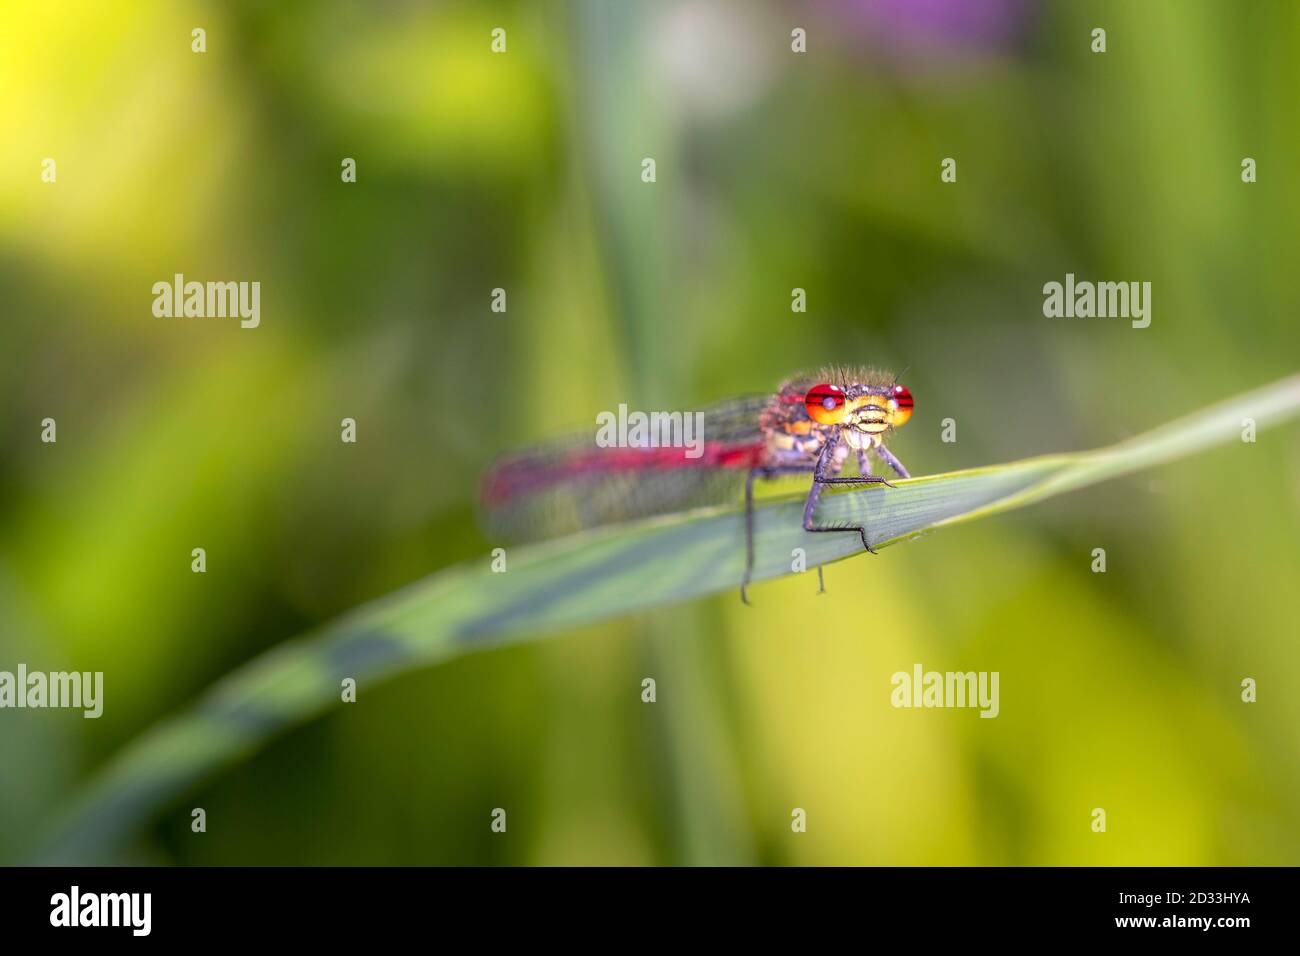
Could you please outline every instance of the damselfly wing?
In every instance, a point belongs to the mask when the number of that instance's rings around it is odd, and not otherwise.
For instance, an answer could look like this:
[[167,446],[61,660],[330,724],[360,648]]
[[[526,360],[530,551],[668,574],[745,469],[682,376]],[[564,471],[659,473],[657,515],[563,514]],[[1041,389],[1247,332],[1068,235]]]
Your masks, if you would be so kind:
[[759,463],[765,446],[759,420],[771,396],[755,396],[728,400],[700,410],[703,444],[698,457],[689,457],[689,448],[668,446],[650,447],[601,447],[596,440],[596,430],[514,452],[498,461],[483,481],[482,498],[488,530],[508,540],[536,540],[617,522],[738,501],[748,472]]

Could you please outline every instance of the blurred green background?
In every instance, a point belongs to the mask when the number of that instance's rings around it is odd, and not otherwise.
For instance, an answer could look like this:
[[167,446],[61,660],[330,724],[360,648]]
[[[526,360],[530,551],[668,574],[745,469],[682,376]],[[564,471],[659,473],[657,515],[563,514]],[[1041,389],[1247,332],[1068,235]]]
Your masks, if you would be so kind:
[[[60,804],[134,736],[264,649],[438,568],[488,557],[474,509],[478,476],[495,455],[618,407],[676,408],[773,388],[788,374],[834,362],[906,366],[918,413],[892,445],[916,475],[1107,443],[1296,370],[1296,264],[1300,7],[1292,3],[748,2],[33,4],[0,6],[0,428],[0,668],[104,670],[104,717],[54,710],[0,711],[0,860],[18,860]],[[169,808],[116,862],[199,864],[1295,864],[1300,862],[1300,681],[1295,584],[1300,575],[1300,447],[1293,427],[1206,457],[829,567],[825,596],[800,576],[756,587],[754,611],[731,594],[458,660],[395,680],[287,735]],[[919,662],[927,669],[1000,671],[1001,716],[891,708],[889,675]],[[262,324],[153,318],[151,285],[174,275],[262,282]],[[1041,287],[1065,276],[1153,283],[1153,324],[1043,318]],[[508,809],[508,834],[490,833],[491,808]],[[958,183],[939,183],[941,158],[957,158]],[[341,418],[358,420],[358,444],[339,442]],[[207,548],[208,573],[190,573],[191,548]],[[58,420],[58,444],[39,441],[42,418]],[[189,808],[202,806],[209,832],[191,834]],[[1259,182],[1240,182],[1244,156],[1258,160]],[[657,678],[658,703],[640,702],[644,676]],[[357,159],[358,183],[340,182],[342,158]],[[1259,681],[1259,702],[1240,702],[1245,676]],[[792,288],[807,289],[808,313],[791,313]],[[1108,573],[1090,573],[1094,547],[1107,549]],[[792,28],[807,30],[807,54],[790,52]],[[1107,29],[1107,53],[1090,52],[1092,28]],[[506,314],[488,309],[494,287],[508,290]],[[807,833],[791,833],[791,808],[807,810]],[[207,53],[190,52],[192,28],[207,30]],[[507,30],[507,53],[491,53],[492,28]],[[656,159],[657,183],[641,183],[642,158]],[[1091,832],[1092,808],[1107,810],[1107,833]],[[43,158],[57,160],[57,183],[40,181]]]

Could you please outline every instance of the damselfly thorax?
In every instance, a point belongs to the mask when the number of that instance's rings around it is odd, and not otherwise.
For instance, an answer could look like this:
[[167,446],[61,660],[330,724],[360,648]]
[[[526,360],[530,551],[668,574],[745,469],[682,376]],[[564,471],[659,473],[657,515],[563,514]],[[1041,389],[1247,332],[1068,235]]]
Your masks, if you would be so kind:
[[[726,401],[699,411],[704,440],[702,450],[659,446],[601,447],[590,433],[528,449],[502,459],[485,477],[482,498],[491,531],[515,538],[546,537],[603,524],[736,500],[742,484],[746,506],[746,567],[742,597],[753,566],[753,483],[758,478],[770,479],[797,474],[811,474],[813,479],[805,507],[803,527],[810,532],[858,532],[867,551],[871,550],[865,527],[819,527],[813,515],[824,485],[888,483],[871,473],[871,454],[904,478],[909,473],[885,445],[888,435],[912,416],[912,394],[891,375],[877,371],[831,369],[816,376],[787,380],[775,394]],[[857,477],[839,477],[849,456],[856,457]]]

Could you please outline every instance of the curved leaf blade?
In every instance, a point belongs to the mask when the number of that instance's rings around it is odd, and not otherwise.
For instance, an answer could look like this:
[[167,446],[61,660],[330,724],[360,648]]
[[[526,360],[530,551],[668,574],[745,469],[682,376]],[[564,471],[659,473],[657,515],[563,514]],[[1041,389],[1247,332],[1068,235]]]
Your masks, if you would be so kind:
[[[734,508],[715,508],[605,529],[511,552],[507,574],[495,574],[484,564],[450,568],[356,610],[312,634],[280,645],[217,683],[193,708],[150,729],[113,761],[69,809],[36,858],[42,863],[91,862],[130,834],[156,810],[211,773],[249,753],[285,727],[307,720],[339,701],[340,681],[347,676],[369,685],[394,674],[488,646],[568,628],[662,604],[737,588],[744,568],[743,515]],[[1025,505],[1080,487],[1178,459],[1239,438],[1245,418],[1264,428],[1300,413],[1300,374],[1206,409],[1110,447],[899,481],[894,488],[872,487],[826,494],[819,508],[819,521],[867,524],[875,547],[884,548],[937,528]],[[810,534],[802,531],[802,495],[759,501],[755,517],[756,581],[791,574],[791,550],[804,548],[809,568],[862,552],[857,534]]]

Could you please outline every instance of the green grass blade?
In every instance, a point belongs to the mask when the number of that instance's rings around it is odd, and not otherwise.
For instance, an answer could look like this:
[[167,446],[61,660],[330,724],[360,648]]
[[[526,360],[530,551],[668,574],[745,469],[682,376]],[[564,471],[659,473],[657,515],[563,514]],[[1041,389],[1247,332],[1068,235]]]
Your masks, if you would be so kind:
[[[489,561],[448,569],[351,613],[312,634],[281,645],[220,681],[187,711],[152,728],[114,759],[70,808],[36,858],[41,862],[92,862],[130,836],[139,825],[202,778],[248,754],[281,729],[303,721],[340,702],[340,681],[351,676],[364,691],[390,675],[502,642],[543,634],[662,604],[737,588],[743,571],[743,517],[736,508],[702,510],[608,529],[509,552],[507,574],[491,573]],[[1178,459],[1240,438],[1245,418],[1261,429],[1300,412],[1300,374],[1211,407],[1114,446],[1088,452],[1056,455],[897,482],[897,487],[848,490],[824,496],[819,519],[868,525],[874,545],[882,548],[936,528],[1024,505],[1079,487]],[[801,529],[801,495],[760,501],[756,516],[756,581],[790,574],[794,548],[804,548],[809,568],[862,552],[856,535],[807,534]]]

